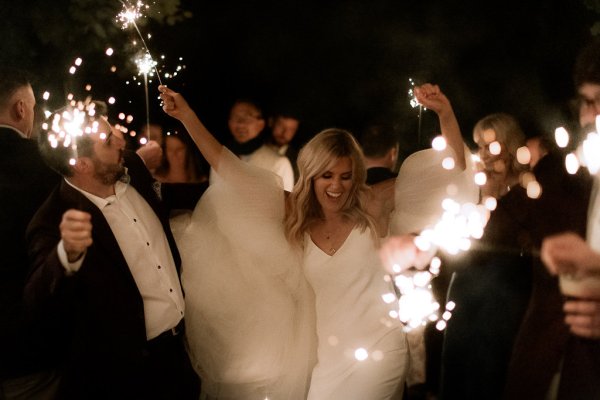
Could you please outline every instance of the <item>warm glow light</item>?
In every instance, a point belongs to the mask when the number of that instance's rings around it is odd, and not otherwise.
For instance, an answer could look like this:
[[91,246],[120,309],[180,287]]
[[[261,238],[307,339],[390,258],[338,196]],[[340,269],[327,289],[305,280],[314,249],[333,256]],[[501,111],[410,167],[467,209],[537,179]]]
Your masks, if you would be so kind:
[[358,348],[355,352],[354,354],[356,359],[359,361],[363,361],[367,359],[368,357],[368,353],[366,349],[362,348]]
[[485,185],[487,181],[487,177],[485,173],[486,172],[479,172],[474,175],[474,179],[475,183],[479,186],[481,186]]
[[526,165],[527,163],[528,165],[531,160],[531,155],[529,150],[527,146],[523,146],[519,148],[518,147],[516,154],[517,161],[521,164]]
[[499,142],[497,141],[495,141],[489,144],[489,150],[490,154],[495,155],[499,155],[501,152],[501,146]]
[[569,174],[576,174],[580,167],[580,164],[578,159],[576,155],[572,153],[570,153],[566,156],[565,161],[565,165],[566,169]]
[[488,196],[490,197],[486,197],[484,201],[484,206],[490,211],[492,211],[496,209],[497,205],[497,199],[492,196]]
[[48,100],[50,96],[50,93],[47,91],[46,90],[43,94],[42,98],[45,100]]
[[527,195],[529,198],[536,199],[540,197],[542,190],[541,186],[540,185],[537,181],[530,181],[527,185],[526,189]]
[[440,136],[436,136],[433,140],[432,143],[432,147],[434,150],[441,151],[445,150],[447,146],[447,143],[444,137]]
[[585,162],[585,164],[591,174],[596,174],[600,168],[600,137],[597,133],[589,133],[583,143],[583,155]]
[[557,127],[555,131],[555,140],[557,144],[560,148],[564,148],[568,145],[569,141],[569,135],[567,131],[564,127]]
[[455,162],[454,158],[450,157],[447,157],[443,159],[442,163],[442,167],[447,170],[452,170],[455,166]]

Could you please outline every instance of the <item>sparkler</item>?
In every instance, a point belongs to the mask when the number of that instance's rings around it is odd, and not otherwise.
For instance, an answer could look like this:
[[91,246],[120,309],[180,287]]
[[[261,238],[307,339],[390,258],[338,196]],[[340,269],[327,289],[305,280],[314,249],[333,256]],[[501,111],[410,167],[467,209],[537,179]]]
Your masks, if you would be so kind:
[[[72,149],[72,155],[69,161],[69,165],[75,165],[78,156],[77,149],[77,144],[78,138],[84,135],[99,132],[100,125],[96,111],[96,104],[89,98],[84,101],[71,101],[68,107],[55,113],[47,112],[46,117],[50,122],[45,121],[42,125],[42,129],[48,132],[47,139],[53,149],[61,147]],[[100,139],[103,140],[107,138],[107,132],[100,132]]]
[[139,71],[138,74],[139,75],[143,74],[144,78],[145,99],[146,113],[146,126],[150,126],[149,109],[149,102],[148,79],[148,75],[153,75],[153,68],[155,71],[156,63],[147,52],[143,56],[135,60],[137,66]]
[[409,91],[408,89],[409,102],[412,108],[419,107],[418,118],[418,142],[420,145],[421,137],[421,128],[422,112],[424,108],[419,102],[416,97],[414,93],[415,81],[411,78],[409,78]]
[[[127,29],[131,25],[134,27],[145,49],[146,54],[145,58],[152,60],[152,56],[140,30],[136,22],[136,20],[142,16],[141,10],[149,8],[149,6],[144,4],[140,1],[139,1],[133,6],[126,4],[123,0],[119,0],[123,6],[123,10],[117,15],[117,19],[122,23],[122,28]],[[149,69],[154,69],[160,85],[163,85],[155,63],[146,61],[146,66],[150,65]],[[137,68],[140,68],[139,63]],[[138,63],[136,59],[136,64]]]

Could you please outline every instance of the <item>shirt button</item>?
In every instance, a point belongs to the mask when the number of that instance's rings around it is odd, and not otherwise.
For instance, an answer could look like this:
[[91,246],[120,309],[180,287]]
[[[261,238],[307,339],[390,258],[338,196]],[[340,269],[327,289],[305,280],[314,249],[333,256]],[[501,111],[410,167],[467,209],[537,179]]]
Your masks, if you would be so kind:
[[171,292],[173,292],[173,289],[171,288],[168,290]]
[[158,269],[161,269],[161,267],[162,266],[158,265]]
[[150,246],[150,243],[148,242],[146,242],[147,246]]
[[137,222],[137,219],[135,218],[132,220],[135,222]]

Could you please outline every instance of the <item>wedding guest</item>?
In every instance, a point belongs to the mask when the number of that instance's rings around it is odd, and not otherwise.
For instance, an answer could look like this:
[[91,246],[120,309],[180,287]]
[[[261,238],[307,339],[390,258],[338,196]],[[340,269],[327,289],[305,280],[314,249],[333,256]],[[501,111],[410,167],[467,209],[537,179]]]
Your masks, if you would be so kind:
[[507,113],[494,113],[481,118],[473,127],[473,138],[479,149],[480,168],[486,175],[486,182],[481,188],[481,197],[483,202],[493,196],[498,205],[491,215],[482,238],[474,244],[472,249],[462,257],[446,259],[445,268],[453,270],[447,294],[447,301],[452,301],[456,306],[444,332],[440,389],[440,399],[475,398],[500,399],[505,385],[508,365],[514,341],[530,295],[531,277],[530,259],[523,250],[528,248],[527,235],[523,223],[527,216],[526,209],[521,203],[527,197],[525,188],[520,185],[522,174],[528,171],[528,164],[519,162],[517,153],[525,147],[525,136],[517,119]]
[[[557,277],[551,275],[538,258],[533,264],[533,288],[531,298],[513,349],[505,394],[505,399],[590,399],[600,397],[600,344],[595,327],[600,317],[600,300],[572,297],[566,299],[560,292]],[[531,211],[532,216],[530,228],[534,248],[542,248],[544,239],[568,231],[588,240],[590,246],[594,247],[598,236],[596,215],[598,199],[596,187],[597,179],[581,169],[577,175],[566,174],[564,163],[564,158],[549,155],[541,158],[534,170],[536,177],[542,188],[542,194]],[[578,99],[577,119],[584,133],[593,124],[600,113],[600,42],[596,39],[581,49],[574,66],[574,84]],[[549,262],[549,269],[553,268],[546,241],[545,259]]]
[[298,149],[297,144],[293,141],[297,137],[297,133],[300,125],[300,121],[296,114],[289,111],[279,111],[269,117],[268,122],[271,134],[268,143],[281,155],[287,157],[294,171],[294,183],[298,180],[299,174],[297,165]]
[[138,155],[124,152],[125,142],[120,131],[113,129],[104,117],[90,118],[85,124],[92,132],[77,139],[77,154],[69,147],[59,146],[55,148],[41,135],[40,145],[45,161],[63,176],[61,182],[32,219],[27,234],[30,255],[33,265],[25,290],[25,297],[32,309],[41,310],[49,303],[56,303],[62,307],[63,315],[68,324],[65,334],[69,342],[60,390],[60,399],[142,398],[147,399],[198,399],[198,379],[192,371],[183,342],[184,301],[178,274],[180,259],[165,213],[154,190],[152,178]]
[[290,191],[294,184],[293,168],[289,160],[276,152],[264,142],[264,137],[262,134],[266,124],[262,111],[255,101],[243,99],[238,99],[234,103],[230,110],[228,121],[228,127],[233,139],[229,144],[231,150],[243,160],[255,166],[269,170],[281,177],[285,190]]
[[54,349],[59,347],[51,333],[47,321],[30,321],[25,310],[22,296],[26,277],[30,268],[25,237],[27,224],[59,180],[59,176],[46,166],[39,154],[36,142],[30,139],[34,128],[34,110],[36,102],[30,78],[25,71],[1,66],[0,71],[0,249],[3,260],[0,264],[0,325],[0,399],[52,399],[55,395],[59,377],[56,371],[60,354],[54,354]]
[[380,125],[369,125],[362,134],[360,140],[364,155],[367,172],[367,184],[371,185],[387,179],[395,178],[397,174],[395,171],[398,158],[399,148],[399,144],[398,140],[391,131],[391,128]]

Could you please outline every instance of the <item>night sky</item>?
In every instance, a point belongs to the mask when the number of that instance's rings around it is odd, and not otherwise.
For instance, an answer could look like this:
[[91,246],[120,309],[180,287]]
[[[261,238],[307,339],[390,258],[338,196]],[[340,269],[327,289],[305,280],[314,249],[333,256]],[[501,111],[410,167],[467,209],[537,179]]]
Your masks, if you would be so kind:
[[[171,66],[181,56],[187,69],[167,84],[185,95],[211,130],[221,137],[225,133],[227,110],[236,97],[256,98],[267,111],[282,108],[298,111],[303,121],[301,136],[307,138],[324,128],[336,126],[358,133],[369,122],[382,121],[395,126],[407,148],[425,145],[427,134],[435,132],[435,117],[426,111],[422,121],[423,142],[417,145],[418,112],[410,107],[407,94],[409,77],[417,81],[438,83],[451,100],[465,136],[469,141],[473,124],[487,113],[502,111],[512,113],[520,119],[528,134],[551,132],[570,118],[566,103],[572,95],[571,68],[578,49],[591,37],[590,28],[600,15],[585,8],[583,0],[527,1],[402,1],[398,0],[342,1],[212,1],[184,0],[180,6],[192,12],[194,16],[171,27],[152,23],[139,27],[144,34],[152,33],[148,46],[155,59],[163,53]],[[145,121],[145,97],[143,86],[125,85],[124,81],[135,75],[135,67],[119,65],[121,76],[109,76],[107,56],[87,54],[80,75],[68,76],[68,65],[59,66],[62,75],[48,77],[50,64],[85,52],[85,43],[50,49],[42,43],[31,68],[45,78],[35,89],[41,92],[47,86],[61,87],[63,91],[86,82],[92,83],[97,97],[114,94],[118,100],[115,110],[135,113],[134,129]],[[173,123],[162,115],[155,96],[155,79],[150,85],[150,119],[165,124]],[[6,50],[0,53],[28,62],[27,55],[19,48],[12,56]],[[105,38],[107,45],[118,46],[120,38]],[[29,23],[25,15],[20,24]]]
[[[214,131],[223,131],[228,106],[235,97],[256,97],[268,108],[289,107],[298,109],[305,121],[303,133],[309,136],[326,127],[337,126],[356,132],[372,121],[383,121],[394,124],[409,145],[418,127],[416,110],[410,108],[407,95],[408,79],[439,83],[452,102],[466,137],[470,139],[472,125],[487,113],[502,111],[517,114],[529,134],[551,131],[569,117],[565,105],[572,94],[571,69],[577,50],[590,36],[590,27],[595,15],[576,0],[528,2],[518,1],[475,2],[374,0],[367,1],[275,2],[189,2],[195,18],[157,37],[154,44],[160,48],[159,39],[178,49],[188,59],[184,92]],[[435,130],[435,117],[426,112],[422,128],[423,132]]]

